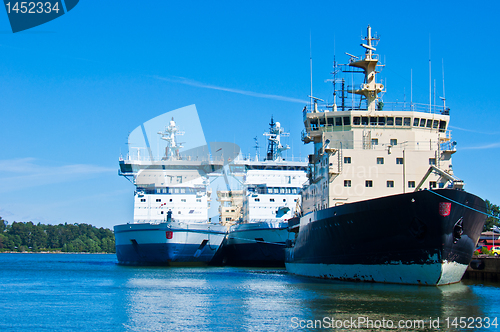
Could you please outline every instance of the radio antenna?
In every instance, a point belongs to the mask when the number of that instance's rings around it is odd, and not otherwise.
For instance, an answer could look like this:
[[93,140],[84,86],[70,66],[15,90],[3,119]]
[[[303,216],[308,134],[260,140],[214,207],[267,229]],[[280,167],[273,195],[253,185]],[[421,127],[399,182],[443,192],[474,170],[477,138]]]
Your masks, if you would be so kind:
[[445,90],[445,86],[444,69],[444,59],[442,59],[442,72],[443,88],[443,97],[441,98],[443,101],[443,107],[445,111],[446,109],[446,105]]
[[431,111],[432,99],[432,87],[431,70],[431,37],[429,33],[429,111]]
[[310,97],[310,109],[312,109],[312,103],[313,97],[312,99],[313,94],[312,75],[312,43],[311,30],[310,33]]

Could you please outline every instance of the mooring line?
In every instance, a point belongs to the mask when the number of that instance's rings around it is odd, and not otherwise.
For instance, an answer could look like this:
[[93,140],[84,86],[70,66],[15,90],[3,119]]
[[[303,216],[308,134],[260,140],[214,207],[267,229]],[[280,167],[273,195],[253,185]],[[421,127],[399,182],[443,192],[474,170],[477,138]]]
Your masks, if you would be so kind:
[[459,202],[453,200],[449,198],[435,192],[431,190],[427,189],[425,189],[425,190],[434,194],[450,201],[456,204],[472,210],[480,213],[485,215],[489,217],[492,217],[498,220],[500,220],[500,218],[490,214],[488,214],[485,212],[483,212],[468,206]]

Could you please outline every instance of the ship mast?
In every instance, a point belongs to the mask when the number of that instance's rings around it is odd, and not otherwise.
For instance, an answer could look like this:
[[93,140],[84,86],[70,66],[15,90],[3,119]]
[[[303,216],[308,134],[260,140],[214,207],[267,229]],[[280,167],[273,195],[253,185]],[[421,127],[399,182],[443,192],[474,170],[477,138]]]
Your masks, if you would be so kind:
[[289,136],[289,133],[285,133],[279,122],[274,122],[273,118],[272,116],[270,124],[270,129],[268,133],[264,133],[263,135],[268,137],[268,149],[267,153],[266,160],[273,161],[277,160],[280,161],[282,160],[282,152],[289,149],[289,145],[283,146],[281,144],[281,136],[286,137],[284,136]]
[[379,83],[376,83],[376,70],[378,63],[378,56],[372,52],[376,50],[374,41],[375,42],[379,40],[378,36],[372,37],[371,32],[371,27],[368,25],[367,32],[367,37],[363,38],[368,42],[360,45],[366,50],[363,58],[359,60],[355,57],[351,55],[349,66],[363,69],[365,76],[364,83],[358,88],[351,88],[348,92],[364,96],[367,101],[367,108],[369,114],[376,110],[376,102],[378,93],[382,92],[384,88],[383,84]]
[[184,132],[180,131],[176,125],[173,116],[168,127],[165,127],[165,132],[158,132],[163,140],[167,141],[167,146],[165,150],[165,155],[164,159],[169,160],[180,160],[180,156],[179,149],[183,148],[182,143],[177,142],[176,136],[180,136],[184,135]]

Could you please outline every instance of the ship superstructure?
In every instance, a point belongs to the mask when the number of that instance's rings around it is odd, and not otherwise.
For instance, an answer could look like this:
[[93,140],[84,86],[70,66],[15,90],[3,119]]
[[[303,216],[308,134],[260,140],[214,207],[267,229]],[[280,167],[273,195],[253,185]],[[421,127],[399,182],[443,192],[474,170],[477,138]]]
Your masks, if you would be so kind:
[[209,186],[209,174],[220,170],[225,162],[221,159],[212,159],[206,146],[181,153],[182,146],[177,137],[184,134],[177,126],[173,117],[164,129],[157,132],[158,137],[167,142],[164,155],[160,158],[153,158],[149,145],[146,153],[140,154],[139,148],[125,160],[120,159],[120,175],[129,178],[135,187],[134,200],[134,222],[114,226],[118,261],[122,264],[150,264],[161,265],[184,264],[208,264],[217,252],[226,234],[226,228],[216,220],[212,221],[208,216],[208,210],[211,193]]
[[280,122],[274,122],[272,117],[269,131],[264,133],[268,140],[266,159],[259,161],[257,156],[254,160],[245,160],[239,159],[230,165],[230,174],[241,180],[243,191],[243,199],[240,219],[229,229],[228,238],[225,250],[226,256],[226,263],[232,265],[270,265],[284,266],[284,248],[288,235],[288,219],[292,218],[300,207],[301,192],[303,184],[307,181],[306,173],[307,167],[307,162],[286,160],[281,153],[290,147],[282,145],[281,138],[288,135],[281,126]]
[[[316,99],[312,109],[303,110],[304,125],[303,142],[314,144],[314,153],[310,157],[310,184],[304,192],[305,196],[303,207],[305,213],[356,201],[395,194],[411,192],[420,189],[433,189],[449,187],[461,188],[464,183],[453,175],[451,157],[456,151],[455,145],[447,128],[450,120],[449,111],[445,106],[397,103],[393,104],[385,103],[377,96],[385,87],[376,81],[378,61],[373,44],[379,38],[371,36],[371,29],[368,28],[367,44],[361,44],[366,50],[365,56],[359,57],[351,56],[347,65],[336,65],[334,73],[341,73],[357,74],[363,76],[363,83],[356,85],[346,85],[346,79],[333,78],[336,85],[343,81],[341,106],[334,104],[319,111]],[[346,98],[347,93],[358,95],[357,99]]]
[[[426,105],[410,103],[384,103],[379,95],[386,88],[375,80],[380,66],[378,56],[374,53],[377,39],[368,27],[365,42],[361,45],[366,51],[360,58],[349,54],[349,63],[334,66],[334,104],[320,107],[316,97],[311,108],[303,108],[304,130],[302,137],[304,143],[313,143],[314,153],[309,156],[308,184],[302,192],[302,217],[293,221],[296,238],[291,248],[287,249],[287,269],[293,273],[327,278],[404,283],[443,284],[459,281],[470,259],[485,217],[471,209],[485,211],[483,200],[463,191],[464,183],[453,174],[452,155],[457,151],[448,128],[451,113],[446,106]],[[352,79],[356,75],[361,76],[361,82],[357,83]]]

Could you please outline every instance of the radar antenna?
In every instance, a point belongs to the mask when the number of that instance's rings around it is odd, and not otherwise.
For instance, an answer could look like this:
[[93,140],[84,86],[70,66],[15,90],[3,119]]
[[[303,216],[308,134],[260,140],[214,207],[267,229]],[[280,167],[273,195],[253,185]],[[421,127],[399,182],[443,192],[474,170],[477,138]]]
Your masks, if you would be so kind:
[[167,146],[165,150],[165,155],[164,160],[177,160],[181,159],[179,151],[182,147],[183,149],[182,143],[177,142],[176,136],[180,136],[184,135],[184,132],[179,130],[175,122],[173,116],[168,127],[165,127],[165,132],[158,132],[159,135],[161,135],[161,139],[167,141]]
[[274,122],[273,117],[271,117],[270,128],[269,132],[262,134],[268,137],[268,149],[267,153],[266,160],[275,161],[279,161],[283,160],[282,157],[282,152],[290,148],[288,145],[284,146],[281,143],[281,137],[285,137],[289,136],[289,133],[285,133],[279,122]]

